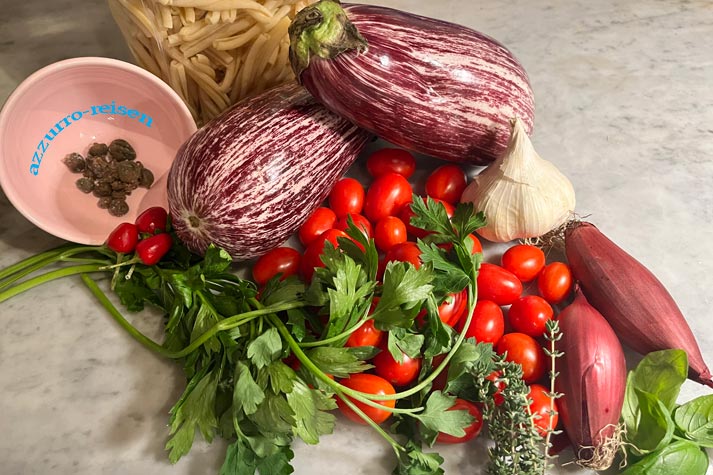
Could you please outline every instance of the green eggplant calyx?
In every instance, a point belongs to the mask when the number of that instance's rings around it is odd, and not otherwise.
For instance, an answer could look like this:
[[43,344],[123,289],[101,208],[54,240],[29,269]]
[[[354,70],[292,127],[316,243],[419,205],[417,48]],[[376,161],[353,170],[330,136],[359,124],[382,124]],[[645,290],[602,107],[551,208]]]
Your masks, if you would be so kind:
[[359,52],[365,51],[368,46],[366,41],[348,18],[346,13],[338,1],[332,0],[321,0],[297,13],[289,28],[290,47],[289,56],[291,65],[297,79],[301,82],[300,77],[303,71],[308,67],[313,56],[326,59],[331,59],[345,52],[355,50]]

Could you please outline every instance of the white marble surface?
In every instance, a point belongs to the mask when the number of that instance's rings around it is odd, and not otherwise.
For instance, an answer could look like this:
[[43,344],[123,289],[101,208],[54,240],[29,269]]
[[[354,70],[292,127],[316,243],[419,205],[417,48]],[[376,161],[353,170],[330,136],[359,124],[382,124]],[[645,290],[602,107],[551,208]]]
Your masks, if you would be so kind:
[[[710,333],[713,274],[710,246],[713,224],[713,11],[711,1],[655,0],[571,0],[478,0],[382,0],[370,1],[465,24],[501,40],[516,54],[529,72],[537,103],[534,142],[542,156],[556,163],[576,186],[579,214],[591,216],[604,232],[648,266],[662,280],[679,303],[698,338],[705,358],[713,365],[713,337]],[[182,389],[183,379],[177,367],[148,353],[114,324],[77,280],[65,279],[0,304],[0,472],[5,475],[90,474],[216,474],[224,446],[197,443],[190,456],[171,467],[164,453],[168,409]],[[26,75],[51,62],[73,56],[96,55],[130,59],[104,3],[75,0],[0,0],[0,104]],[[296,474],[387,474],[393,462],[389,449],[370,430],[345,423],[315,448],[296,444]],[[0,194],[0,268],[59,242],[30,224]],[[481,474],[486,451],[481,443],[444,449],[446,473]],[[132,320],[155,338],[160,337],[160,319],[155,315],[140,315]],[[708,391],[687,381],[680,397],[690,399]],[[588,473],[571,467],[553,473]]]

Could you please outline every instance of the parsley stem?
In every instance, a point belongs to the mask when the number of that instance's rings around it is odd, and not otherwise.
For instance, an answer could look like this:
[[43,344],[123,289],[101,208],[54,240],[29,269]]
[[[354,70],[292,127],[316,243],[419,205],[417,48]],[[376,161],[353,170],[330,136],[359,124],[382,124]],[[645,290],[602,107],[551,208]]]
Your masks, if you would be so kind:
[[286,342],[300,362],[304,366],[318,378],[334,390],[337,395],[341,395],[345,394],[369,406],[394,413],[407,414],[418,412],[422,410],[422,407],[412,408],[389,408],[376,401],[389,400],[388,395],[378,395],[357,391],[347,387],[328,377],[322,370],[318,368],[302,350],[297,342],[291,335],[286,326],[272,313],[267,316],[273,325],[281,334]]
[[29,279],[4,291],[0,292],[0,302],[3,302],[21,293],[48,282],[61,278],[73,275],[88,273],[99,272],[102,270],[102,266],[95,264],[86,264],[84,265],[77,265],[63,268],[41,274],[31,279]]
[[297,343],[303,348],[309,348],[321,346],[329,345],[334,342],[338,341],[351,334],[359,328],[368,321],[371,317],[367,316],[362,318],[355,324],[351,327],[336,335],[326,339],[316,341],[308,342],[303,342]]
[[158,344],[135,328],[131,323],[127,321],[124,317],[108,298],[104,292],[100,289],[95,281],[87,274],[82,274],[81,277],[84,283],[110,314],[112,318],[138,342],[148,349],[164,356],[170,357],[171,351]]
[[347,397],[340,393],[337,393],[337,396],[353,411],[386,440],[393,447],[398,457],[400,451],[404,451],[404,448],[380,426],[363,412],[356,404]]
[[14,274],[38,263],[47,261],[46,263],[52,262],[65,251],[77,246],[73,244],[66,244],[39,254],[34,255],[18,262],[1,270],[0,271],[0,281]]
[[118,324],[123,328],[137,341],[149,349],[169,359],[179,359],[187,356],[199,348],[206,342],[220,332],[229,330],[261,316],[295,308],[301,308],[306,304],[299,302],[290,302],[258,309],[231,316],[220,321],[204,332],[187,346],[178,351],[171,351],[160,345],[142,333],[129,322],[124,317],[98,286],[94,280],[86,274],[82,274],[82,279],[85,284]]

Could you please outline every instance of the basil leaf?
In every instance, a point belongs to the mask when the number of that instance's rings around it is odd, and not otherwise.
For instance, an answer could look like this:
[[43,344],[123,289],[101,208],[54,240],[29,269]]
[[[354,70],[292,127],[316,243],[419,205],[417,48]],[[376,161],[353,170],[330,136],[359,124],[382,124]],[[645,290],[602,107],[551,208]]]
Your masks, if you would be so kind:
[[665,447],[646,456],[623,471],[620,475],[669,475],[674,474],[697,475],[705,475],[708,467],[708,456],[700,447],[691,442],[683,440],[679,440]]
[[672,350],[665,350],[648,353],[637,366],[633,373],[633,383],[635,387],[656,396],[671,412],[675,406],[675,403],[680,391],[681,385],[685,382],[688,372],[688,362],[686,353],[682,350],[676,349]]
[[635,388],[635,390],[641,415],[635,436],[629,439],[638,449],[642,453],[648,453],[659,449],[669,443],[672,439],[675,426],[669,411],[660,399],[653,395]]
[[674,413],[674,420],[678,428],[684,433],[685,437],[692,440],[702,446],[713,448],[713,395],[706,395],[697,398],[682,405],[677,408]]

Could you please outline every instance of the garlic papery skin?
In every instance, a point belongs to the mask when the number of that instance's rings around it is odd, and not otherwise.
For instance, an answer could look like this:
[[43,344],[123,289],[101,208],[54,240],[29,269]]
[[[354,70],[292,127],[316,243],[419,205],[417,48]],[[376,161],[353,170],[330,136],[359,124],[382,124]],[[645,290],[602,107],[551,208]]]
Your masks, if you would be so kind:
[[487,224],[476,231],[485,239],[496,242],[506,242],[514,240],[538,237],[559,226],[573,215],[575,207],[575,194],[571,181],[551,163],[541,158],[535,150],[519,118],[510,120],[512,129],[509,145],[503,155],[477,175],[464,191],[461,198],[461,202],[472,202],[476,211],[482,211],[485,215]]

